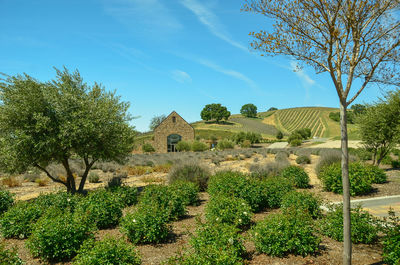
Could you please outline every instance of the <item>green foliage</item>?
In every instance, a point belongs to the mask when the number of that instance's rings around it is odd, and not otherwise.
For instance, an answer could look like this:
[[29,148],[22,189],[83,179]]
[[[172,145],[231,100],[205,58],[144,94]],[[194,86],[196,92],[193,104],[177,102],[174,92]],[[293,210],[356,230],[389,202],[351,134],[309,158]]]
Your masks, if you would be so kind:
[[4,238],[18,238],[23,239],[31,234],[32,227],[34,224],[40,217],[43,213],[43,209],[42,209],[37,205],[32,203],[24,202],[19,202],[12,207],[6,212],[3,215],[0,219],[0,226],[1,232]]
[[242,142],[241,145],[242,148],[250,148],[251,146],[251,142],[248,140],[246,140]]
[[354,115],[357,115],[364,114],[367,108],[365,105],[359,104],[353,104],[350,109],[351,109]]
[[168,175],[168,181],[172,184],[177,181],[188,181],[194,183],[199,187],[200,191],[205,191],[209,177],[211,174],[208,168],[204,167],[197,163],[191,162],[193,163],[186,163],[174,165],[171,169]]
[[240,113],[244,116],[249,118],[253,118],[257,117],[257,108],[254,104],[248,103],[250,104],[246,104],[241,107]]
[[312,193],[305,191],[298,192],[296,191],[292,191],[283,196],[281,204],[281,208],[289,214],[292,208],[307,212],[309,213],[311,217],[316,218],[321,217],[321,210],[320,208],[322,200],[318,197],[317,197]]
[[314,230],[311,217],[307,214],[293,208],[290,214],[273,214],[269,215],[262,221],[256,224],[256,226],[251,230],[252,240],[254,241],[257,251],[268,255],[282,257],[290,253],[292,254],[305,256],[309,254],[313,254],[318,251],[321,240],[313,234]]
[[311,160],[309,156],[305,155],[301,155],[296,158],[296,163],[299,164],[310,164],[311,162]]
[[52,210],[56,209],[60,211],[68,211],[66,210],[73,212],[82,198],[81,196],[75,195],[65,192],[56,192],[58,193],[41,194],[32,202],[37,205],[41,209],[43,213],[47,211],[47,210],[51,208]]
[[231,114],[227,109],[226,107],[221,105],[222,104],[218,104],[212,103],[214,104],[209,104],[205,106],[201,112],[201,118],[206,121],[213,120],[214,120],[218,123],[219,121],[223,119],[227,120]]
[[290,166],[282,170],[281,176],[288,179],[289,180],[293,183],[295,187],[300,188],[307,188],[310,186],[309,183],[309,177],[307,173],[305,172],[303,168],[295,166]]
[[150,122],[149,129],[152,131],[167,118],[167,116],[163,114],[162,115],[156,116],[153,117]]
[[230,224],[236,226],[241,226],[248,225],[251,220],[252,210],[247,201],[243,199],[230,196],[220,195],[212,196],[206,208],[206,217],[208,222],[215,223],[225,223]]
[[185,206],[190,205],[199,205],[199,189],[198,185],[192,182],[179,180],[180,181],[175,181],[174,183],[169,186],[170,191],[176,196],[182,199],[182,201]]
[[[347,123],[352,124],[354,124],[356,119],[356,118],[353,112],[348,110],[347,113]],[[338,112],[330,112],[329,114],[329,118],[333,120],[333,121],[340,122],[340,113]]]
[[225,139],[218,141],[216,148],[216,149],[220,150],[233,149],[235,145],[235,143],[229,140]]
[[274,111],[279,109],[275,107],[271,107],[267,110],[267,112],[270,111]]
[[191,151],[192,147],[190,142],[183,141],[179,141],[176,145],[176,149],[181,152],[186,151]]
[[234,135],[233,140],[236,144],[240,144],[247,140],[250,141],[251,144],[258,143],[261,141],[262,137],[260,133],[250,132],[240,132]]
[[145,153],[150,153],[155,152],[155,148],[149,143],[144,143],[142,146],[142,151]]
[[[98,160],[113,160],[120,161],[132,152],[135,132],[129,124],[130,117],[127,112],[129,107],[128,103],[120,101],[120,98],[97,83],[92,86],[85,84],[78,71],[71,73],[64,67],[63,71],[57,70],[56,79],[50,82],[42,83],[27,75],[20,75],[8,77],[4,82],[0,82],[0,99],[2,103],[0,107],[0,125],[2,132],[0,136],[0,167],[3,171],[20,173],[24,172],[31,166],[43,168],[51,162],[63,164],[67,171],[67,181],[54,177],[59,183],[63,183],[71,193],[75,191],[72,172],[68,162],[72,155],[83,160],[87,159],[86,169],[90,170],[94,162]],[[86,176],[83,177],[78,191],[82,193]]]
[[[362,210],[360,206],[351,209],[351,239],[353,243],[360,243],[369,244],[375,242],[378,238],[379,226],[378,226],[375,218],[366,211]],[[331,205],[329,210],[325,218],[320,221],[320,231],[321,233],[338,241],[343,241],[343,206],[340,204],[336,205]]]
[[292,146],[300,146],[302,142],[303,137],[302,136],[300,133],[292,133],[288,138],[288,143]]
[[336,163],[340,163],[341,161],[341,152],[336,150],[331,150],[327,152],[323,152],[320,156],[319,160],[316,166],[315,170],[318,176],[321,174],[321,170],[325,167]]
[[14,203],[14,201],[13,194],[12,194],[8,191],[4,189],[0,188],[0,216],[10,208]]
[[168,186],[162,185],[147,185],[139,198],[139,203],[141,207],[148,207],[155,206],[159,208],[159,211],[164,211],[167,216],[169,220],[176,220],[181,217],[185,215],[186,211],[185,211],[184,198],[180,197],[181,194],[173,192]]
[[96,191],[89,193],[89,195],[79,203],[77,211],[82,214],[87,214],[89,218],[99,229],[110,228],[116,226],[119,222],[122,215],[122,208],[124,207],[124,203],[123,203],[118,195],[109,191],[103,190],[96,190]]
[[391,163],[392,168],[400,168],[400,160],[392,160]]
[[26,244],[31,253],[35,257],[39,257],[44,260],[51,261],[60,261],[72,258],[77,252],[84,241],[94,236],[93,232],[95,227],[91,219],[86,216],[79,213],[63,212],[55,210],[57,211],[52,211],[40,218],[33,228],[32,234],[27,240]]
[[283,139],[283,133],[280,131],[278,131],[277,135],[276,133],[276,138],[279,140]]
[[8,249],[7,250],[6,245],[4,242],[0,242],[0,265],[21,265],[25,263],[19,258],[16,248],[12,249]]
[[128,265],[137,265],[141,264],[141,260],[137,251],[135,247],[127,243],[120,239],[116,239],[109,237],[99,241],[89,240],[85,241],[81,248],[80,248],[76,257],[74,258],[73,265],[121,265],[119,264]]
[[289,142],[290,146],[296,147],[301,146],[302,142],[302,140],[298,139],[294,139]]
[[366,149],[367,148],[349,148],[349,154],[351,154],[357,157],[359,160],[363,161],[372,160],[372,155],[373,155],[371,151]]
[[367,164],[358,164],[359,167],[361,167],[357,170],[362,170],[365,177],[370,180],[371,183],[375,183],[379,184],[386,183],[387,179],[387,176],[384,170],[379,168],[378,166]]
[[121,186],[109,189],[116,197],[120,199],[124,206],[131,206],[137,203],[138,201],[138,190],[136,187],[124,186]]
[[389,217],[388,224],[385,229],[385,235],[382,242],[383,246],[383,254],[382,254],[384,262],[390,265],[395,265],[400,264],[400,218],[391,210],[389,213]]
[[302,129],[298,129],[293,132],[293,134],[297,134],[301,135],[302,139],[306,140],[310,138],[311,136],[311,129],[307,128],[300,128]]
[[139,205],[134,211],[126,214],[122,219],[120,224],[120,228],[121,232],[125,234],[129,240],[133,243],[158,243],[165,242],[169,235],[171,230],[170,226],[168,224],[168,214],[164,211],[157,205]]
[[[350,163],[349,168],[350,190],[350,195],[353,196],[367,194],[372,191],[371,181],[376,177],[379,179],[381,178],[380,171],[376,170],[376,169],[358,162],[354,163]],[[341,194],[343,190],[342,189],[342,175],[341,166],[338,162],[329,166],[323,167],[319,177],[322,181],[325,190],[330,191]]]
[[292,184],[288,179],[280,177],[271,177],[262,181],[261,184],[263,187],[263,193],[266,201],[265,203],[267,207],[272,208],[279,208],[281,205],[283,197],[289,192],[293,190],[294,189]]
[[196,152],[200,152],[205,151],[209,149],[208,145],[200,141],[193,141],[191,147],[192,151]]
[[99,182],[100,178],[99,175],[95,172],[90,172],[88,176],[88,179],[89,183],[99,183],[100,181]]

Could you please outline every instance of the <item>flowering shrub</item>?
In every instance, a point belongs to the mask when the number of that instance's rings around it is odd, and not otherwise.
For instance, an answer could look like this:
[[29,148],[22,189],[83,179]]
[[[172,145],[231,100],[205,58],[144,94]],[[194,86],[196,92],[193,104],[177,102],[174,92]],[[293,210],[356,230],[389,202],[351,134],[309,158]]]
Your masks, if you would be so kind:
[[238,226],[248,225],[251,221],[252,209],[244,199],[228,196],[221,195],[217,196],[213,196],[207,205],[206,212],[206,217],[209,222],[214,223],[226,223]]
[[400,219],[393,211],[389,211],[389,221],[387,226],[385,229],[385,235],[383,239],[383,254],[382,254],[384,262],[391,265],[400,264]]
[[0,188],[0,216],[5,212],[12,206],[14,202],[13,195],[8,191],[4,189]]
[[295,191],[291,191],[284,196],[282,200],[281,207],[284,211],[288,211],[289,215],[292,208],[293,208],[308,212],[313,218],[317,218],[321,216],[321,208],[320,210],[321,203],[321,199],[317,197],[313,194],[309,192],[305,191],[299,192]]
[[170,191],[178,197],[182,199],[182,201],[185,206],[190,205],[198,205],[199,203],[199,187],[194,183],[186,181],[177,181],[170,185],[169,187]]
[[309,186],[309,177],[307,173],[300,167],[294,166],[290,166],[282,170],[281,176],[288,179],[292,182],[293,182],[294,186],[298,188],[308,188]]
[[15,248],[13,249],[6,249],[5,244],[4,242],[0,242],[0,264],[5,265],[20,265],[24,264],[23,262],[19,257],[17,252]]

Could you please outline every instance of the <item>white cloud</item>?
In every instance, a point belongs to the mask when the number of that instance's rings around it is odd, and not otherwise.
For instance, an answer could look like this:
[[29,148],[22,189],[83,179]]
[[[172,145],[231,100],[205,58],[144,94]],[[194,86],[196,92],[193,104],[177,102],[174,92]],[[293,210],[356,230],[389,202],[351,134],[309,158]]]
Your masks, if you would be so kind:
[[233,46],[248,52],[248,48],[236,41],[232,39],[226,31],[216,15],[210,10],[196,0],[181,0],[182,5],[183,5],[195,14],[201,23],[205,25],[210,31],[213,34],[217,37],[227,42]]
[[179,70],[175,70],[171,72],[172,76],[173,79],[180,83],[191,83],[192,81],[192,80],[191,76],[187,73],[183,71]]

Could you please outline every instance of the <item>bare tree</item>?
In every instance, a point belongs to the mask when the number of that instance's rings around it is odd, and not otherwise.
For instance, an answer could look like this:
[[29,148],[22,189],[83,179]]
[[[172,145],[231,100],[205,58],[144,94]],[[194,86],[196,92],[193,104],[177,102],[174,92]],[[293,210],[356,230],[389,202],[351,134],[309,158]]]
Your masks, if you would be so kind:
[[[344,241],[343,264],[351,264],[351,245],[350,202],[348,168],[348,149],[347,118],[346,109],[369,84],[376,83],[400,86],[399,68],[400,54],[400,25],[398,13],[400,5],[400,0],[247,0],[243,10],[261,14],[273,20],[273,28],[270,32],[264,31],[249,33],[255,38],[250,46],[266,55],[285,55],[298,61],[300,67],[304,65],[313,67],[317,73],[329,73],[339,98],[341,119],[340,118],[341,132],[342,162],[344,226]],[[358,86],[353,92],[352,86]]]

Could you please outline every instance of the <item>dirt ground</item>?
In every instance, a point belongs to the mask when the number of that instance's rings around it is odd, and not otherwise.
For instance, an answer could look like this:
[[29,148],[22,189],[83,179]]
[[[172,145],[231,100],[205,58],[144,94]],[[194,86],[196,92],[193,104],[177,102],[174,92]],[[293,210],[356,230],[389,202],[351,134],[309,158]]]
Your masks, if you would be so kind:
[[[194,232],[197,216],[204,220],[204,209],[209,199],[207,193],[201,193],[201,205],[194,207],[188,207],[188,212],[186,217],[176,222],[172,223],[172,229],[173,233],[169,242],[163,244],[151,245],[138,245],[137,247],[142,258],[143,264],[160,264],[181,251],[188,246],[188,241],[190,234]],[[277,258],[257,253],[252,243],[246,237],[247,233],[246,231],[242,233],[245,239],[245,245],[249,255],[246,264],[342,264],[342,243],[322,236],[322,242],[320,246],[320,251],[314,256],[301,257],[290,255],[284,258]],[[237,160],[232,157],[227,157],[227,161],[221,162],[218,166],[208,160],[203,161],[209,166],[212,171],[224,170],[229,169],[244,172],[249,172],[249,166],[256,161],[260,163],[270,162],[274,161],[275,155],[271,154],[265,156],[256,154],[251,157]],[[382,247],[378,244],[370,245],[359,244],[353,246],[353,264],[383,264],[381,261],[381,251]],[[46,186],[40,188],[37,183],[25,182],[19,187],[9,188],[11,192],[16,193],[17,199],[24,200],[32,199],[42,193],[53,192],[63,188],[60,184],[50,183]],[[367,196],[359,196],[354,198],[360,198],[400,194],[400,172],[397,170],[387,170],[389,182],[384,184],[374,184],[375,192]],[[305,170],[310,176],[310,182],[312,186],[309,191],[319,194],[324,200],[331,201],[341,201],[341,195],[337,195],[329,192],[324,192],[320,181],[317,177],[314,169],[319,157],[311,154],[311,164],[303,166]],[[154,181],[158,183],[166,181],[166,173],[151,173],[140,176],[129,176],[123,181],[130,186],[143,186]],[[33,259],[29,253],[25,246],[25,240],[9,239],[5,241],[8,247],[17,247],[20,257],[29,265],[43,264],[37,259]],[[100,239],[108,235],[123,237],[118,228],[102,230],[97,232],[96,236]],[[111,175],[102,173],[98,171],[101,175],[101,183],[94,184],[90,183],[85,184],[87,189],[93,189],[104,186]],[[263,219],[267,215],[280,210],[273,210],[258,213],[253,216],[253,222],[258,221]],[[296,164],[295,160],[296,156],[292,154],[288,157],[291,164]],[[56,264],[71,264],[69,262]],[[125,212],[130,209],[124,209]]]

